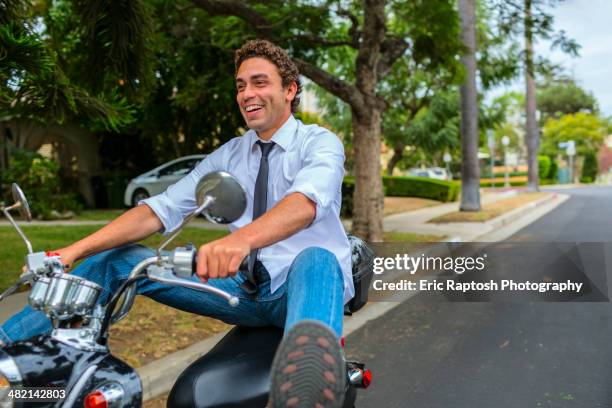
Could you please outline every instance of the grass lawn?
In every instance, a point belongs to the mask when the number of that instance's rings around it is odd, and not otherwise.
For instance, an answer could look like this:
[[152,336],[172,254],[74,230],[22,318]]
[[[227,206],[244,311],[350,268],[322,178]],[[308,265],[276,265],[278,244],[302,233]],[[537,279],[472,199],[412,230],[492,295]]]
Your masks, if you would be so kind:
[[550,193],[538,192],[532,193],[523,193],[513,197],[501,200],[482,206],[481,211],[471,212],[463,212],[459,211],[448,213],[430,220],[427,222],[434,223],[467,222],[484,222],[499,216],[505,213],[522,206],[530,202],[538,200],[549,194]]
[[413,197],[384,197],[384,216],[388,215],[404,212],[416,210],[422,208],[434,206],[442,204],[440,201],[433,200]]
[[[51,250],[63,247],[97,230],[101,226],[91,225],[82,226],[21,226],[25,234],[31,241],[34,251]],[[20,274],[26,253],[26,246],[13,228],[8,227],[0,227],[0,267],[0,290],[4,289],[16,280]],[[187,228],[170,244],[169,249],[190,242],[197,244],[213,240],[225,235],[226,231],[209,230],[198,228]],[[145,245],[152,246],[159,245],[164,238],[161,234],[155,234],[143,242]]]
[[120,215],[124,213],[128,209],[99,209],[97,210],[86,210],[82,211],[70,220],[81,221],[99,221],[112,220],[116,218]]

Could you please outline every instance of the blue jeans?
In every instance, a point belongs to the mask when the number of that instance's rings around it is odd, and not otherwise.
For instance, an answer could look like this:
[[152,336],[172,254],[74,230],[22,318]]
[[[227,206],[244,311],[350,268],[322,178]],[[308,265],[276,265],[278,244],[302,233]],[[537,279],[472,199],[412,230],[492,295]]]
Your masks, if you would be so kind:
[[[210,279],[208,283],[240,298],[238,307],[232,307],[224,299],[213,294],[164,284],[143,279],[137,282],[137,293],[146,296],[166,305],[185,311],[218,319],[230,324],[249,326],[276,326],[285,328],[285,332],[300,320],[309,319],[320,321],[332,328],[340,338],[342,331],[343,307],[343,276],[337,259],[330,251],[312,246],[299,253],[290,267],[286,282],[274,292],[270,294],[270,278],[262,264],[258,262],[255,272],[259,285],[258,292],[251,297],[238,286],[247,279],[240,273],[233,277],[222,279]],[[87,259],[71,273],[97,283],[104,288],[100,298],[100,302],[106,302],[126,278],[135,265],[144,259],[155,255],[152,250],[140,245],[130,245],[103,252]],[[26,306],[23,310],[13,316],[0,327],[0,340],[6,344],[50,332],[52,328],[50,321],[44,313]]]

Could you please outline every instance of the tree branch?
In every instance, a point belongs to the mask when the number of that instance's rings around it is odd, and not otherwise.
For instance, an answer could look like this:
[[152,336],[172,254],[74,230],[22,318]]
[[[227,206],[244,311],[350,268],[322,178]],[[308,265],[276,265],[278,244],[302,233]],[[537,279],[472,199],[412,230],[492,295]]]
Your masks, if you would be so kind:
[[378,64],[377,70],[378,78],[379,80],[385,77],[389,72],[394,63],[400,58],[401,58],[408,48],[407,42],[402,38],[394,36],[387,36],[381,44],[381,52],[382,56]]
[[264,38],[271,40],[277,39],[277,35],[271,22],[245,2],[237,0],[192,0],[192,2],[212,15],[219,16],[223,15],[230,16],[228,15],[236,16],[247,22],[251,23],[255,32]]
[[339,8],[336,13],[340,16],[347,17],[351,22],[351,27],[349,30],[349,34],[352,40],[352,45],[355,49],[359,48],[359,44],[361,36],[361,32],[358,28],[359,26],[359,22],[358,18],[354,14],[349,11],[345,9]]
[[319,37],[312,34],[299,34],[292,37],[298,39],[305,40],[310,43],[319,45],[327,47],[346,46],[354,47],[353,42],[348,40],[327,40]]
[[294,57],[294,61],[302,74],[306,76],[318,85],[334,95],[341,99],[352,107],[358,110],[364,107],[363,99],[356,87],[345,82],[332,75],[320,68],[310,63]]

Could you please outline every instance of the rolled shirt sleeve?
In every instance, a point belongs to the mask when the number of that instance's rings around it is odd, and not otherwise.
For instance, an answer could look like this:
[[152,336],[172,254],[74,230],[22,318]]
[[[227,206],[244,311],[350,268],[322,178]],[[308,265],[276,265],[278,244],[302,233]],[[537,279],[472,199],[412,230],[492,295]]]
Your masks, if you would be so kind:
[[285,195],[298,192],[303,194],[316,203],[316,215],[313,223],[320,221],[329,213],[333,203],[340,195],[344,172],[344,163],[345,157],[343,145],[336,135],[322,128],[320,132],[307,139],[302,148],[303,166],[299,169],[291,186]]
[[165,235],[170,233],[178,228],[186,216],[187,216],[197,208],[195,197],[195,190],[198,182],[204,175],[221,169],[220,163],[222,163],[224,152],[224,145],[210,154],[204,159],[188,174],[177,182],[168,187],[164,192],[149,198],[139,201],[138,205],[147,204],[158,217],[163,225],[163,231],[160,231]]

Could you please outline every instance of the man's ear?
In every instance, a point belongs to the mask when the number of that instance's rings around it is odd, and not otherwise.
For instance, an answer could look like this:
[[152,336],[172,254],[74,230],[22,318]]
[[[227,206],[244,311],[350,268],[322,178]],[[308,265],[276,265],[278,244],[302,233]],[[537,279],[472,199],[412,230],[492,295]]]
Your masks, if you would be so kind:
[[287,92],[286,96],[288,101],[292,101],[295,99],[297,92],[298,87],[297,86],[296,82],[292,82],[286,87]]

